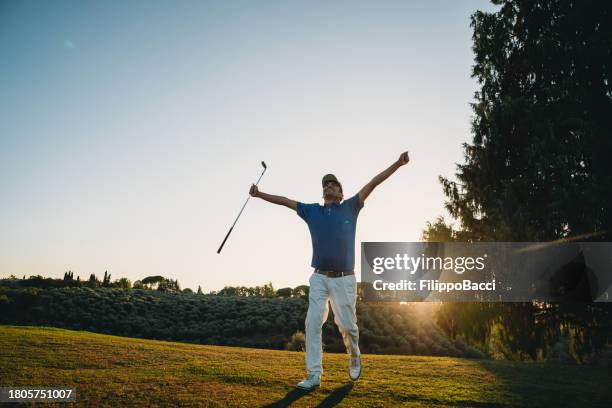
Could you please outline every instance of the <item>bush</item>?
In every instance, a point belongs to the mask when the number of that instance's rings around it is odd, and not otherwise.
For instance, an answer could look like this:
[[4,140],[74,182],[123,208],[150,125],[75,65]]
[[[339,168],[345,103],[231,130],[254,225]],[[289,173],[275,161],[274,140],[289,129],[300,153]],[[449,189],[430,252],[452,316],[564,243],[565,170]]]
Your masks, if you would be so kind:
[[305,351],[305,334],[301,331],[297,331],[291,336],[291,340],[287,343],[285,348],[288,350],[293,351]]
[[370,353],[375,354],[380,353],[381,348],[378,344],[374,343],[370,345],[369,348]]
[[419,355],[425,355],[429,354],[429,351],[427,347],[424,343],[420,342],[417,342],[415,346],[415,353]]
[[571,355],[569,351],[569,340],[567,336],[562,336],[559,340],[548,352],[546,356],[546,362],[556,364],[554,363],[560,364],[559,363],[563,364],[574,363],[574,360]]
[[466,357],[469,358],[483,359],[486,358],[486,357],[483,352],[473,347],[469,346],[468,346],[466,350]]

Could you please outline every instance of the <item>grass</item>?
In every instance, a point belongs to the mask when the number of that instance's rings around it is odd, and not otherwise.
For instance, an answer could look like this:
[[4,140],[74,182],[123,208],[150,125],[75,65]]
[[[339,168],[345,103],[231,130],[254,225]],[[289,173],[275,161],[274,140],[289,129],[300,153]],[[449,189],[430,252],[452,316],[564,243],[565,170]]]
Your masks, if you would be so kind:
[[440,357],[364,355],[362,378],[353,384],[348,378],[346,355],[324,354],[324,374],[321,388],[311,393],[303,393],[294,389],[294,385],[304,377],[304,354],[296,352],[199,345],[128,338],[59,329],[35,327],[0,326],[0,386],[76,386],[77,406],[195,406],[228,407],[281,406],[309,407],[320,406],[372,407],[400,406],[423,407],[605,407],[612,401],[610,368],[593,366],[549,366],[538,363],[519,363]]

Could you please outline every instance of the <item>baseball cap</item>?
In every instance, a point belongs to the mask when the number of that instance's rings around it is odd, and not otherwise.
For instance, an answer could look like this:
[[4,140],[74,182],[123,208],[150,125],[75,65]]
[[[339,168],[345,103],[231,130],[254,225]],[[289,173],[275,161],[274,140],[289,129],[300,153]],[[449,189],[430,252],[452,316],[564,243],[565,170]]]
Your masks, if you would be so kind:
[[326,174],[322,179],[322,186],[325,186],[326,182],[331,181],[336,182],[340,187],[341,193],[342,191],[342,186],[340,182],[338,180],[335,175],[331,174]]

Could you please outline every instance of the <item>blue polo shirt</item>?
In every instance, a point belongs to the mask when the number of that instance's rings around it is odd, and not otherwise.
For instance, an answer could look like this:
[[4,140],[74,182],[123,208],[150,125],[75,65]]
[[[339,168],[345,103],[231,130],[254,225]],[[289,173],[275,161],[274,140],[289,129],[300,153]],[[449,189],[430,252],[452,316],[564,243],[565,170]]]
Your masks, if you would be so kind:
[[339,204],[335,203],[325,206],[315,203],[311,204],[297,203],[297,213],[308,225],[310,231],[313,252],[311,266],[323,270],[346,271],[353,271],[355,260],[355,241],[356,223],[359,212],[362,207],[359,202],[359,195],[357,194]]

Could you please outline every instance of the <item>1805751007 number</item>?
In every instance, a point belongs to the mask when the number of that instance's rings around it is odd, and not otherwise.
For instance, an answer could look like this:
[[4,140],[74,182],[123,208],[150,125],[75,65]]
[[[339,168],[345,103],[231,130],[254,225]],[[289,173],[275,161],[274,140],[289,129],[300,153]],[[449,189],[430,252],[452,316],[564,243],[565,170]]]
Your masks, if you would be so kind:
[[45,387],[35,388],[13,387],[2,387],[0,390],[0,402],[34,402],[38,401],[71,402],[76,401],[74,388],[66,387]]

